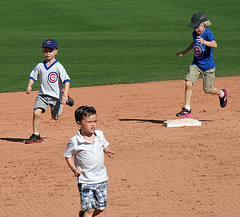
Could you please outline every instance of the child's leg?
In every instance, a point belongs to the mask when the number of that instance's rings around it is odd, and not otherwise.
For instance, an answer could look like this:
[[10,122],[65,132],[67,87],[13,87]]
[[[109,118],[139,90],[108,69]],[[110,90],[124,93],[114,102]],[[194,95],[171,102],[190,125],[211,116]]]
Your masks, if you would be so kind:
[[221,92],[222,91],[216,88],[214,86],[211,91],[203,91],[207,94],[211,94],[220,96]]
[[193,86],[192,82],[186,80],[185,83],[185,105],[190,105],[191,104],[192,90],[192,86]]
[[88,209],[90,210],[85,210],[83,216],[84,217],[93,217],[98,216],[101,212],[102,214],[103,210],[93,209]]
[[202,73],[203,74],[203,89],[206,94],[210,94],[217,95],[219,96],[220,106],[223,108],[227,106],[228,102],[228,90],[225,88],[224,88],[220,90],[214,87],[213,88],[213,84],[215,77],[215,68],[214,68]]
[[95,209],[87,209],[89,210],[85,210],[84,213],[83,217],[92,217],[94,213]]
[[38,108],[39,109],[34,110],[33,115],[33,133],[39,133],[40,122],[40,118],[42,113],[42,109]]
[[94,217],[98,215],[104,211],[105,210],[101,210],[95,209],[93,216]]
[[203,91],[207,94],[220,95],[221,93],[222,92],[218,89],[213,87],[213,85],[215,78],[215,68],[212,68],[212,69],[205,71],[203,71],[201,72],[203,76]]
[[190,65],[188,71],[188,73],[185,79],[185,108],[189,110],[190,110],[191,101],[192,93],[192,87],[194,83],[195,83],[198,78],[200,73],[201,73],[201,70],[195,65]]
[[50,105],[51,107],[51,113],[52,119],[57,120],[59,119],[62,113],[64,105],[63,107],[63,104],[62,105],[60,101],[59,101],[54,105],[56,106]]
[[27,139],[25,143],[28,144],[36,143],[40,143],[44,140],[40,137],[39,131],[40,121],[40,117],[43,111],[41,108],[38,108],[34,110],[33,115],[33,134],[29,137],[31,138]]

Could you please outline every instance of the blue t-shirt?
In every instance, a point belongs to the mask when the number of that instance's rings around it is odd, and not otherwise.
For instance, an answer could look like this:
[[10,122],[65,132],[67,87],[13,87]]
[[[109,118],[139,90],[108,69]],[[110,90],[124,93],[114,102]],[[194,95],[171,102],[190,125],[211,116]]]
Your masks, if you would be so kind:
[[[205,71],[211,69],[215,67],[215,63],[213,59],[213,48],[203,45],[205,44],[200,45],[200,43],[196,40],[198,35],[197,35],[195,31],[194,30],[192,34],[193,38],[194,54],[193,64],[197,65],[200,69]],[[212,42],[211,41],[215,40],[215,39],[212,32],[207,28],[206,28],[204,32],[201,36],[204,40],[208,41]]]

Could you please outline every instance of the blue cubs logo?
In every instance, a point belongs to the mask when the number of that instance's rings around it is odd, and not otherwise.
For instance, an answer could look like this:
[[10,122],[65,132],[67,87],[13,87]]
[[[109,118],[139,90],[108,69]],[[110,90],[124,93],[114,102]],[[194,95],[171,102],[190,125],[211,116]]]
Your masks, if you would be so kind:
[[54,83],[58,80],[58,76],[56,72],[52,72],[50,73],[49,73],[48,77],[48,81],[52,83]]
[[204,52],[204,51],[203,47],[199,45],[195,45],[194,48],[194,53],[196,58],[201,58],[203,56]]

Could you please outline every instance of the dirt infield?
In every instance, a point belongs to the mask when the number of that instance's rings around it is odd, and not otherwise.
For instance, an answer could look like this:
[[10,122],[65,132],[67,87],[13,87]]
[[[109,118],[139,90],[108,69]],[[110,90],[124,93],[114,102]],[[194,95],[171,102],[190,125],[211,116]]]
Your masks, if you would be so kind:
[[37,92],[32,92],[29,96],[22,92],[0,94],[0,112],[1,116],[0,137],[1,163],[0,180],[1,195],[0,217],[60,217],[77,217],[80,209],[79,195],[76,183],[76,179],[68,167],[63,156],[68,141],[78,131],[73,114],[76,108],[81,105],[91,105],[96,108],[98,115],[98,129],[103,130],[105,135],[115,153],[114,159],[105,158],[108,174],[110,178],[108,182],[108,208],[99,216],[112,217],[215,217],[240,217],[240,211],[240,105],[240,77],[216,78],[215,83],[216,88],[229,88],[229,104],[225,109],[220,108],[218,97],[204,94],[202,90],[202,80],[198,80],[194,86],[192,104],[192,118],[202,120],[202,126],[193,127],[168,128],[163,126],[163,121],[174,118],[184,101],[184,81],[168,81],[137,84],[74,88],[70,90],[71,95],[75,100],[74,108],[65,107],[60,121],[51,120],[49,108],[41,120],[40,132],[45,141],[40,144],[25,145],[24,141],[32,134],[32,112]]

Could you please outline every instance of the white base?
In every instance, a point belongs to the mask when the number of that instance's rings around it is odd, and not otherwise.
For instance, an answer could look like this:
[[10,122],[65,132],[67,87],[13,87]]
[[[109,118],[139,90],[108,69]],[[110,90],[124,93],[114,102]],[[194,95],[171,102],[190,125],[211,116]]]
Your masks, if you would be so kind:
[[175,127],[190,126],[201,126],[201,121],[195,120],[197,119],[185,118],[180,118],[178,119],[173,119],[165,121],[164,122],[164,126],[169,127]]

